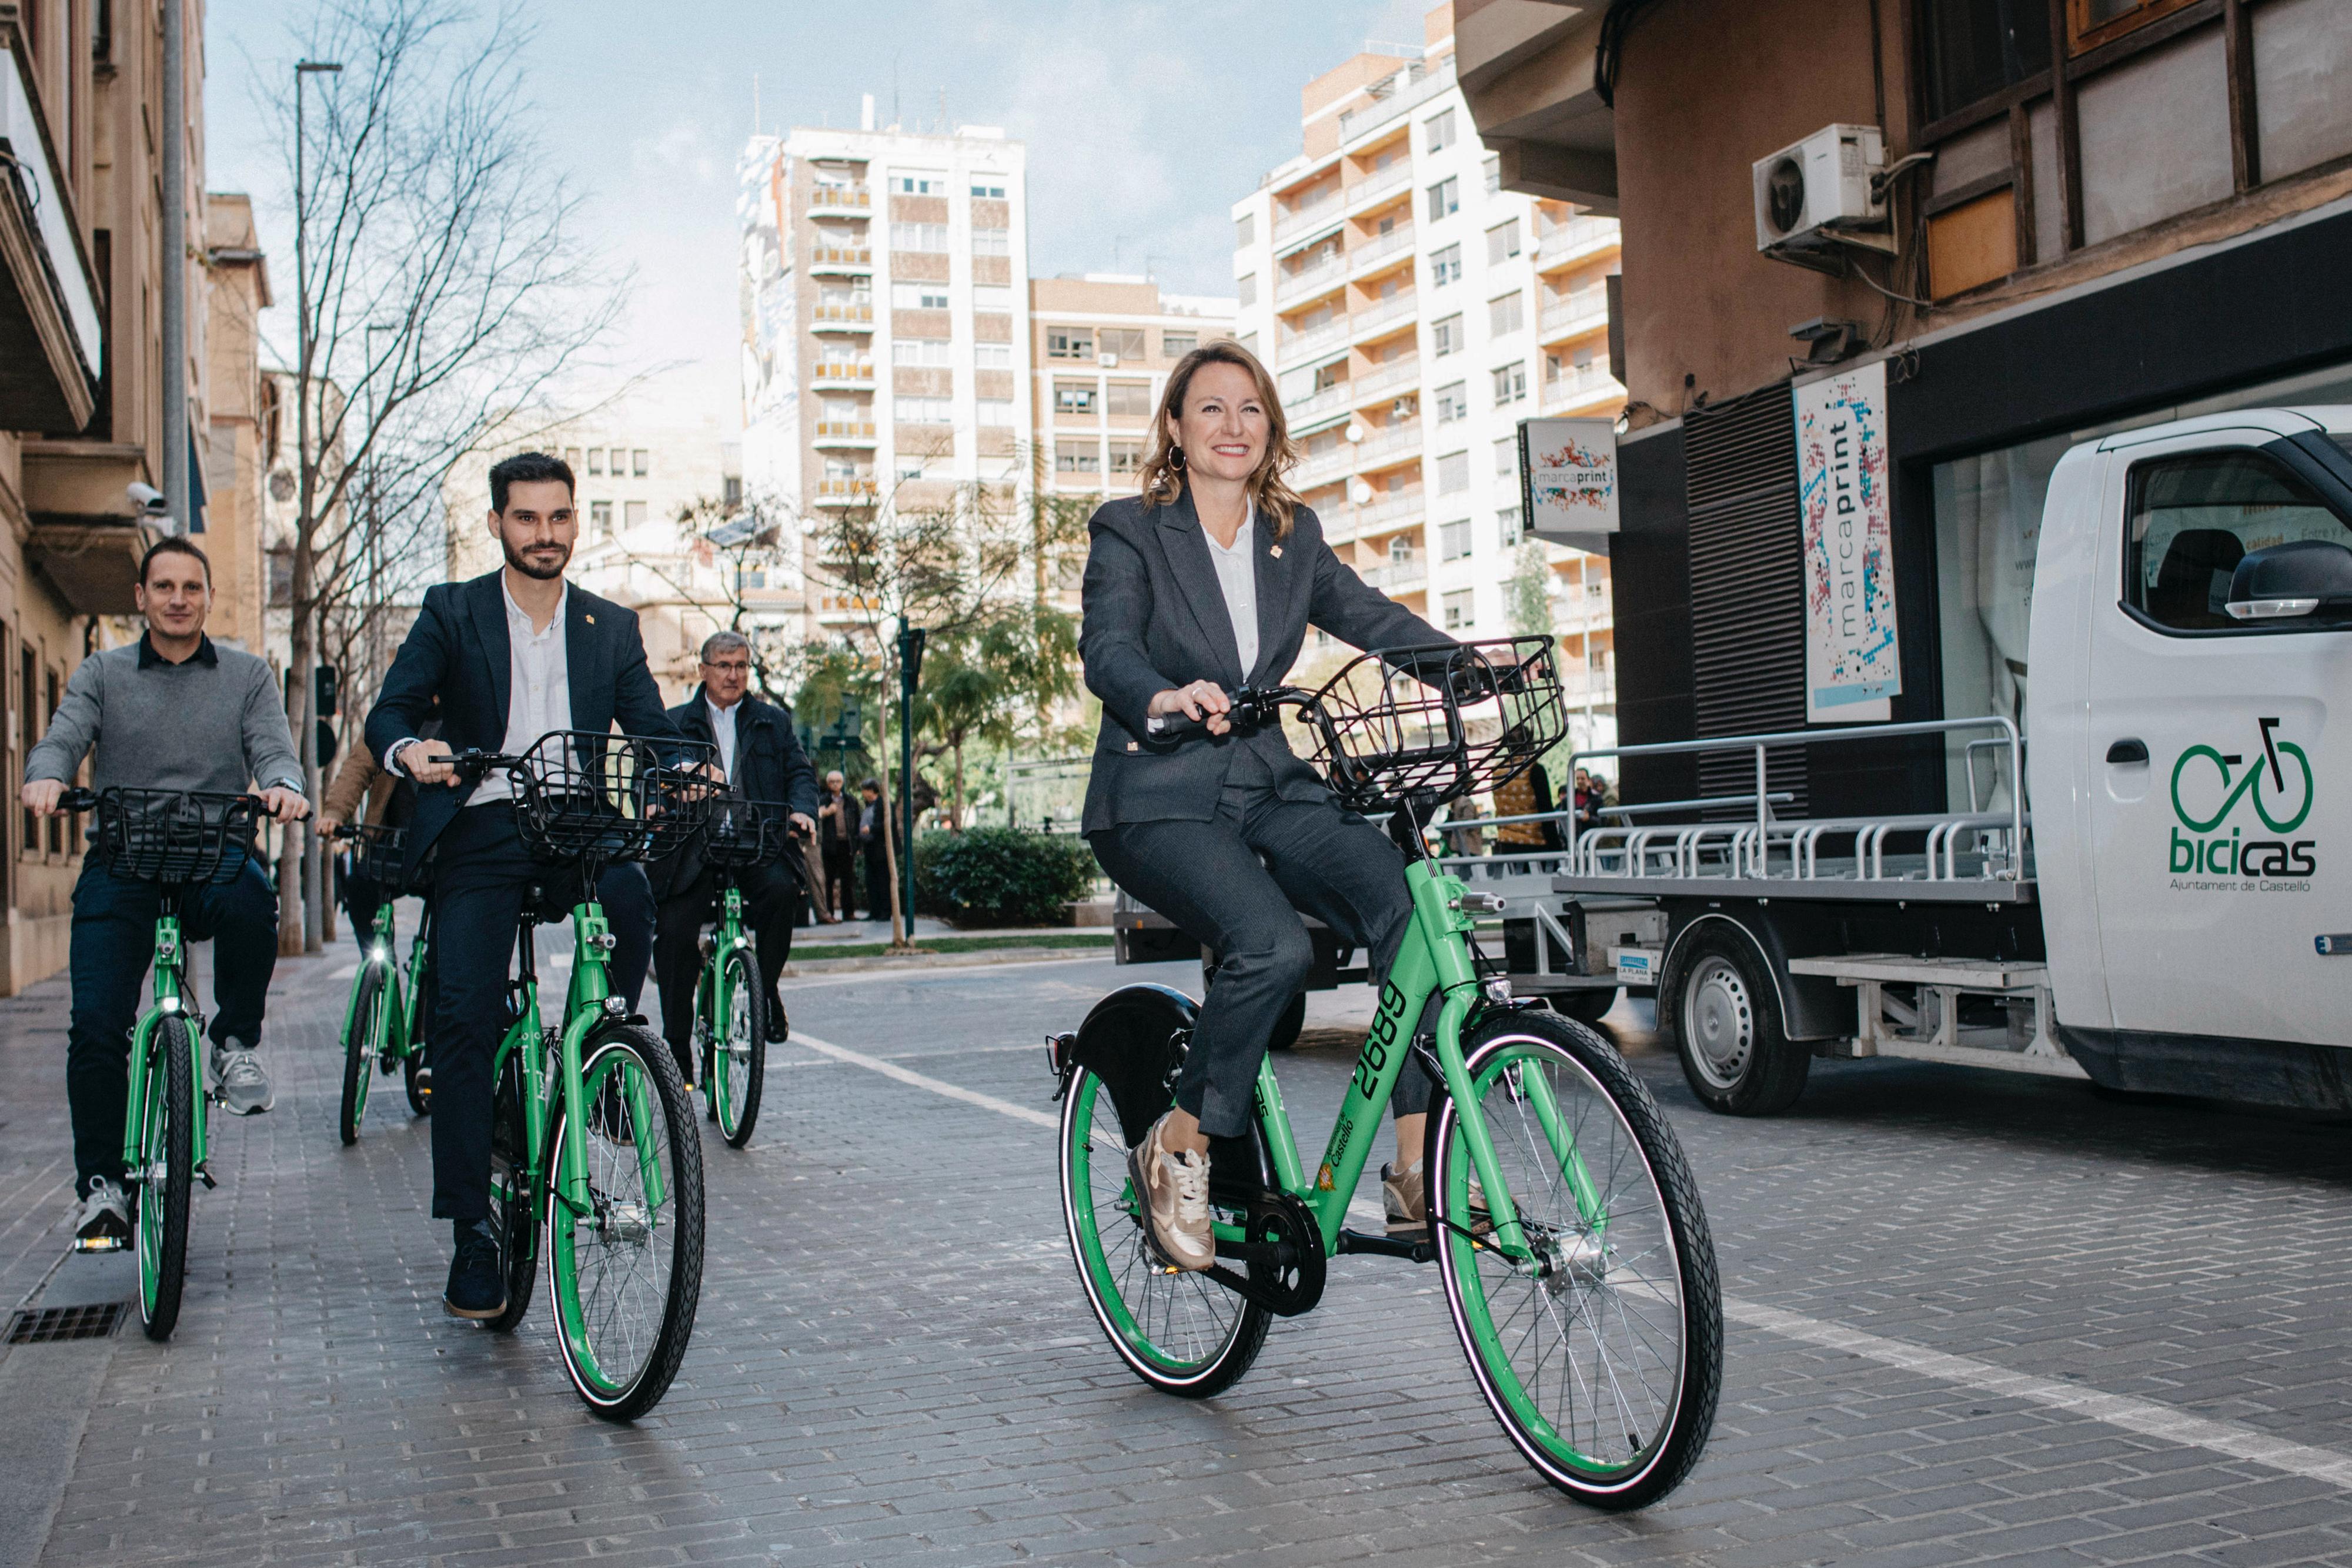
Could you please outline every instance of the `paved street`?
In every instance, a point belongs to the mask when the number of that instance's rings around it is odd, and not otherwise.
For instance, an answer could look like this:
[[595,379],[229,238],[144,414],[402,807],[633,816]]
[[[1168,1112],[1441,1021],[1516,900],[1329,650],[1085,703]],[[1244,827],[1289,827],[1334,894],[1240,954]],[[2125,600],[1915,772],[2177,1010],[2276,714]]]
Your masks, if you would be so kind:
[[[0,1563],[1663,1563],[1868,1564],[2352,1562],[2352,1149],[2340,1124],[2099,1099],[2082,1087],[1898,1063],[1824,1066],[1795,1115],[1737,1123],[1701,1113],[1631,1007],[1611,1021],[1691,1149],[1721,1249],[1730,1329],[1723,1407],[1709,1454],[1681,1493],[1638,1518],[1587,1512],[1535,1482],[1477,1402],[1430,1270],[1379,1259],[1340,1259],[1321,1311],[1276,1325],[1253,1373],[1224,1397],[1197,1405],[1155,1396],[1122,1371],[1085,1312],[1060,1232],[1039,1039],[1125,977],[1198,983],[1190,966],[1119,972],[1106,959],[811,977],[787,996],[802,1044],[777,1051],[755,1147],[709,1146],[710,1259],[694,1348],[666,1404],[632,1430],[588,1418],[564,1382],[543,1312],[507,1340],[443,1316],[444,1227],[425,1220],[426,1138],[394,1092],[377,1094],[361,1145],[340,1148],[332,1126],[347,948],[282,969],[268,1040],[281,1092],[275,1114],[215,1125],[219,1190],[199,1195],[186,1306],[176,1338],[19,1346],[0,1358]],[[0,1281],[11,1307],[44,1285],[49,1303],[128,1289],[120,1260],[57,1264],[68,1229],[61,980],[0,1005]],[[1294,1117],[1318,1143],[1349,1059],[1327,1047],[1283,1063]],[[1361,991],[1317,998],[1316,1023],[1344,1022]]]

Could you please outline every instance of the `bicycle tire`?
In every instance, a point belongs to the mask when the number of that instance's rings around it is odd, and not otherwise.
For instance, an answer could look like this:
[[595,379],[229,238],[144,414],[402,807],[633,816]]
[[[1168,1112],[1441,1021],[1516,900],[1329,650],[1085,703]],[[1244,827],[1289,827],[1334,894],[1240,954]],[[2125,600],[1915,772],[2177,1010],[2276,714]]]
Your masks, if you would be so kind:
[[[1717,1267],[1704,1210],[1679,1143],[1645,1088],[1611,1045],[1585,1026],[1550,1015],[1514,1010],[1482,1021],[1465,1042],[1465,1064],[1527,1235],[1545,1260],[1543,1274],[1530,1277],[1486,1240],[1486,1212],[1467,1197],[1474,1175],[1459,1105],[1443,1094],[1429,1124],[1432,1224],[1449,1314],[1483,1397],[1520,1455],[1556,1489],[1595,1507],[1616,1511],[1642,1507],[1672,1491],[1697,1463],[1711,1432],[1721,1385],[1722,1325]],[[1540,1331],[1548,1322],[1566,1368],[1569,1352],[1589,1339],[1595,1355],[1609,1358],[1612,1341],[1626,1354],[1580,1378],[1565,1369],[1546,1384]],[[1643,1354],[1654,1354],[1668,1305],[1679,1330],[1673,1364],[1655,1377],[1641,1368]],[[1540,1097],[1526,1077],[1531,1067],[1552,1094],[1557,1134],[1548,1134]],[[1613,1403],[1572,1409],[1570,1396],[1606,1387]],[[1496,1314],[1496,1298],[1515,1291],[1530,1297],[1530,1307]],[[1577,1175],[1597,1170],[1606,1184],[1580,1199]],[[1560,1133],[1579,1162],[1572,1171],[1560,1151]]]
[[349,1147],[357,1142],[362,1124],[373,1071],[382,1049],[386,1019],[383,1004],[385,990],[383,968],[371,962],[362,967],[354,987],[344,1031],[344,1062],[338,1128],[342,1145]]
[[427,1040],[434,999],[430,965],[421,962],[411,968],[414,988],[414,1017],[408,1033],[403,1058],[404,1087],[413,1114],[420,1117],[431,1114],[431,1086],[429,1073],[420,1083],[420,1075],[428,1070]]
[[[721,959],[719,995],[713,1001],[724,1004],[725,1029],[711,1030],[704,1071],[706,1093],[711,1097],[722,1138],[731,1147],[740,1149],[749,1142],[756,1124],[763,1088],[766,1040],[765,995],[753,953],[739,946]],[[718,1019],[722,1014],[715,1006],[710,1016]]]
[[[703,1184],[698,1128],[673,1053],[660,1037],[639,1026],[613,1023],[593,1031],[582,1051],[583,1134],[588,1144],[589,1184],[598,1209],[593,1222],[574,1217],[551,1178],[546,1197],[548,1279],[557,1319],[557,1343],[576,1392],[593,1415],[616,1422],[630,1422],[651,1408],[665,1395],[687,1353],[698,1309],[704,1249]],[[656,1141],[652,1163],[663,1176],[670,1217],[667,1268],[658,1290],[635,1292],[638,1305],[654,1311],[641,1354],[634,1352],[635,1330],[607,1333],[631,1304],[618,1294],[646,1270],[659,1269],[661,1222],[651,1199],[633,1204],[622,1195],[633,1189],[645,1197],[643,1145],[648,1132]],[[572,1109],[559,1095],[548,1125],[551,1171]],[[606,1272],[617,1264],[625,1276],[610,1298],[603,1290]],[[578,1231],[592,1225],[597,1233],[584,1249]],[[583,1283],[596,1291],[594,1301],[583,1301]]]
[[135,1230],[141,1286],[140,1301],[142,1329],[151,1341],[164,1342],[173,1333],[182,1307],[192,1195],[194,1118],[196,1113],[194,1048],[185,1020],[169,1015],[159,1021],[149,1043],[141,1156],[148,1166],[133,1178],[139,1210]]
[[522,1070],[521,1051],[537,1047],[530,1041],[509,1051],[494,1085],[492,1101],[489,1218],[498,1232],[507,1304],[498,1316],[482,1322],[492,1332],[511,1333],[527,1316],[535,1287],[538,1209],[535,1175],[530,1166],[527,1118],[530,1109]]
[[1139,1379],[1163,1393],[1188,1398],[1209,1398],[1229,1388],[1248,1371],[1263,1347],[1273,1314],[1197,1273],[1170,1273],[1155,1263],[1129,1191],[1126,1152],[1109,1091],[1089,1068],[1076,1068],[1065,1095],[1057,1159],[1066,1231],[1082,1287],[1098,1323],[1121,1359]]

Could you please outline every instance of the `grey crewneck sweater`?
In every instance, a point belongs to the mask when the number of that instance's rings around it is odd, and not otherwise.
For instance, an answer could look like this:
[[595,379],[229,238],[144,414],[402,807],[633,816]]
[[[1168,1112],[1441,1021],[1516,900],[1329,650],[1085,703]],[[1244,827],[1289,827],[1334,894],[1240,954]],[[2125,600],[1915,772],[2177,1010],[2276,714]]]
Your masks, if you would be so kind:
[[69,782],[85,756],[95,750],[92,784],[98,789],[114,787],[237,793],[254,785],[300,788],[301,768],[271,670],[259,657],[203,641],[197,653],[176,666],[152,655],[142,668],[144,635],[138,643],[102,651],[84,660],[69,679],[62,704],[26,761],[25,779]]

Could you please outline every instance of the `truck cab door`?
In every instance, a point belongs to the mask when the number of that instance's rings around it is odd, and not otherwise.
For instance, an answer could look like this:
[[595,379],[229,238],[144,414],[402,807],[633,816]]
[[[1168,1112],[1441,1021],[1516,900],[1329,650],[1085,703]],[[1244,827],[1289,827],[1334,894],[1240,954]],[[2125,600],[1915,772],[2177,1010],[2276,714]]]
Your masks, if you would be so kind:
[[2113,1025],[2126,1030],[2352,1045],[2352,966],[2321,956],[2316,937],[2352,931],[2352,795],[2344,785],[2352,743],[2331,719],[2333,697],[2352,698],[2352,630],[2284,618],[2241,620],[2227,611],[2232,571],[2248,553],[2293,539],[2320,539],[2352,547],[2352,498],[2344,466],[2305,445],[2315,422],[2277,411],[2220,417],[2195,433],[2109,438],[2092,614],[2087,712],[2087,828]]

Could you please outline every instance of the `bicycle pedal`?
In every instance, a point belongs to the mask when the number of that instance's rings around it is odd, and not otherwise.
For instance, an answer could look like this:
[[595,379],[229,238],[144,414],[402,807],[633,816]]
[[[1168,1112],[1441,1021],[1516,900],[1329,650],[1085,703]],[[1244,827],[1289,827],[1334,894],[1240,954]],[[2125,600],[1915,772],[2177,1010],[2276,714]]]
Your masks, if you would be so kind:
[[210,1172],[207,1165],[200,1165],[194,1168],[194,1174],[202,1183],[207,1190],[216,1189],[218,1183]]
[[100,1237],[88,1239],[78,1238],[73,1241],[71,1249],[76,1253],[89,1254],[111,1253],[127,1249],[131,1244],[128,1238]]

